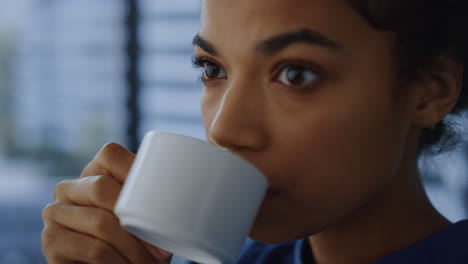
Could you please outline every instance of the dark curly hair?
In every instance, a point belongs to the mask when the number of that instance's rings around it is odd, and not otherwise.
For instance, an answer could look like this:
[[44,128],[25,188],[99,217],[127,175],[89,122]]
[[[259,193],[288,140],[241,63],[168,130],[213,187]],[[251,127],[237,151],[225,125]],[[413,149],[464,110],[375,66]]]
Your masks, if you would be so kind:
[[[439,65],[441,57],[450,58],[464,66],[463,75],[468,77],[468,1],[462,0],[351,0],[352,4],[371,25],[378,30],[395,32],[396,36],[395,51],[397,75],[400,79],[410,82],[417,79],[420,74]],[[436,124],[423,130],[419,146],[419,153],[440,153],[454,148],[462,137],[456,130],[460,114],[468,108],[468,80],[462,83],[461,93],[458,101],[452,111],[442,120]]]

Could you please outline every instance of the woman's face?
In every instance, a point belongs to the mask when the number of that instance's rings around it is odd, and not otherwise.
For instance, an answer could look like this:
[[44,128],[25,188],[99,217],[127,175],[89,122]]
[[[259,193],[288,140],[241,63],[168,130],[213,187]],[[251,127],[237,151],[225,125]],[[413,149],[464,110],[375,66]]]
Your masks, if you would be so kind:
[[271,244],[309,236],[351,214],[385,190],[399,167],[410,125],[407,97],[396,92],[391,46],[392,34],[375,31],[345,0],[203,0],[200,34],[194,40],[197,63],[203,66],[204,89],[201,106],[205,130],[209,141],[231,150],[253,163],[264,172],[269,182],[272,195],[260,210],[250,235],[254,239]]

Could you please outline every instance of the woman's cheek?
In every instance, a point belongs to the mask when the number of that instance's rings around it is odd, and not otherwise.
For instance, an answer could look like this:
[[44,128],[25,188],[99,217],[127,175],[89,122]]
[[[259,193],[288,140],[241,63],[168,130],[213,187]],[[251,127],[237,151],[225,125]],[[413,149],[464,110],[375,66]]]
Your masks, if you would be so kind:
[[[288,164],[295,164],[295,170],[304,177],[303,181],[319,181],[323,184],[327,183],[333,186],[343,186],[364,180],[376,176],[368,174],[375,174],[379,169],[372,166],[380,167],[384,164],[369,164],[368,160],[387,160],[385,152],[386,138],[379,131],[381,126],[378,120],[370,119],[366,120],[351,117],[350,113],[335,114],[323,115],[308,122],[304,120],[299,121],[303,126],[284,125],[283,128],[295,127],[295,132],[290,129],[284,131],[290,140],[283,143],[284,154],[289,160]],[[356,116],[363,116],[357,113]]]

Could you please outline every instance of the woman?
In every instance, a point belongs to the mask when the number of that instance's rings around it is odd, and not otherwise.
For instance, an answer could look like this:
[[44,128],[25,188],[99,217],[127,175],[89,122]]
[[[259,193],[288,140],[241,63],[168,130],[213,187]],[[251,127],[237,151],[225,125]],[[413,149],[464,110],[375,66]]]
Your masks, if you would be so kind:
[[[445,116],[459,113],[467,107],[467,89],[462,82],[467,55],[464,12],[468,11],[463,1],[382,0],[376,1],[314,0],[203,0],[202,5],[201,29],[193,41],[195,49],[194,64],[201,69],[204,87],[201,105],[204,125],[209,142],[228,149],[244,157],[262,170],[269,180],[271,197],[259,213],[250,234],[253,241],[249,241],[237,263],[315,263],[319,264],[352,263],[468,263],[464,242],[468,244],[468,222],[451,223],[435,209],[427,198],[420,180],[417,164],[418,156],[423,152],[450,142]],[[49,263],[156,263],[170,260],[171,254],[140,241],[121,228],[111,210],[135,156],[116,144],[109,144],[104,147],[83,171],[80,179],[60,183],[55,189],[55,202],[44,209],[43,249]]]

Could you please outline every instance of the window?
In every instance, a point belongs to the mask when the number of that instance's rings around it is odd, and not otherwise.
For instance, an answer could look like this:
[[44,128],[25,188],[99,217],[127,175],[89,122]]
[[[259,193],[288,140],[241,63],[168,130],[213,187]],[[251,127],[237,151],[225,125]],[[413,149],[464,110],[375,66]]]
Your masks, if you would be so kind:
[[0,17],[0,161],[0,235],[0,264],[45,263],[41,250],[40,241],[42,226],[41,211],[44,206],[52,200],[52,190],[55,183],[65,178],[75,177],[105,142],[114,141],[126,144],[126,130],[127,120],[126,99],[127,89],[125,79],[126,64],[125,47],[126,40],[124,22],[125,2],[110,0],[97,1],[27,0],[5,1],[1,2]]
[[199,1],[180,0],[176,1],[165,1],[143,0],[141,4],[141,25],[139,30],[141,43],[141,95],[139,103],[141,110],[141,133],[153,129],[171,131],[186,134],[200,138],[204,138],[204,133],[201,121],[199,106],[201,91],[201,87],[195,83],[199,73],[191,67],[190,59],[193,52],[191,41],[194,35],[198,32],[199,22]]

